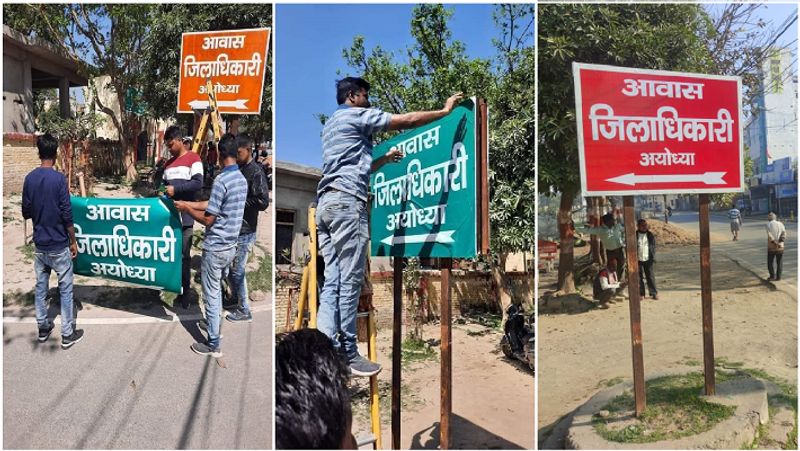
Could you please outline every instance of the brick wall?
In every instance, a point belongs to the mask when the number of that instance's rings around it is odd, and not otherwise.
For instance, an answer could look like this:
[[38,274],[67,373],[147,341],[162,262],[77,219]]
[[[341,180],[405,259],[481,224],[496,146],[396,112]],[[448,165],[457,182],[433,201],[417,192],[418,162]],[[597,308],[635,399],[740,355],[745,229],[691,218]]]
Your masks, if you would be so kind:
[[4,134],[3,141],[3,188],[5,195],[13,193],[21,193],[25,176],[32,170],[40,165],[40,161],[38,157],[38,151],[35,146],[35,135],[13,134]]
[[[476,308],[499,312],[496,293],[496,288],[490,273],[486,272],[467,272],[453,269],[451,276],[452,289],[451,300],[454,316],[458,317],[461,313]],[[391,327],[393,306],[393,282],[391,273],[372,273],[373,305],[376,310],[376,318],[379,328]],[[291,315],[290,324],[295,319],[300,280],[299,275],[292,280],[286,280],[285,273],[277,278],[275,297],[275,323],[277,332],[285,330],[287,311],[291,295]],[[533,274],[515,273],[508,275],[514,300],[526,304],[526,309],[533,308]],[[432,314],[438,318],[441,295],[441,279],[439,271],[422,271],[421,285],[425,285]]]

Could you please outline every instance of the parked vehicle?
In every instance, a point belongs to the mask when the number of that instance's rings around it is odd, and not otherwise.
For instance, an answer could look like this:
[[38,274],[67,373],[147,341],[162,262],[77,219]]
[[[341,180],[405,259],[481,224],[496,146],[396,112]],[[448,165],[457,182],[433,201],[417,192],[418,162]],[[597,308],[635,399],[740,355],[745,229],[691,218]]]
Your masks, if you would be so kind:
[[533,372],[535,369],[535,334],[533,313],[526,317],[520,305],[511,304],[506,311],[507,315],[507,320],[504,327],[504,334],[500,344],[502,351],[506,357],[519,360],[527,364]]

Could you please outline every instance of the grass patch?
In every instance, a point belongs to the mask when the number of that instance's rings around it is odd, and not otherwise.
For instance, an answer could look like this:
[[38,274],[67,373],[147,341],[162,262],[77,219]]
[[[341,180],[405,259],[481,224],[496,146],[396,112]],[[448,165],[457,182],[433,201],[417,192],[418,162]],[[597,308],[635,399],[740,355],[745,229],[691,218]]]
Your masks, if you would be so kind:
[[[624,443],[646,443],[664,440],[672,440],[701,433],[709,430],[715,425],[733,415],[735,407],[710,403],[701,398],[704,381],[702,373],[690,373],[690,374],[657,378],[646,382],[647,407],[639,419],[631,418],[635,406],[633,394],[628,391],[615,398],[602,409],[610,412],[609,418],[594,417],[593,422],[598,433],[607,440]],[[719,373],[718,381],[731,378]]]
[[254,270],[245,274],[249,291],[258,290],[266,292],[270,292],[272,289],[272,256],[268,253],[259,258],[259,266]]
[[482,311],[475,309],[462,313],[462,317],[469,322],[475,323],[496,331],[502,331],[501,327],[502,325],[502,314],[486,311]]
[[614,378],[607,380],[604,379],[599,381],[596,387],[598,388],[603,387],[610,387],[614,386],[623,382],[623,378],[621,377],[614,377]]
[[427,341],[419,339],[408,339],[408,338],[402,341],[402,362],[403,366],[409,365],[416,362],[422,362],[430,360],[436,360],[438,354]]
[[21,252],[23,256],[24,262],[29,264],[34,261],[35,247],[33,243],[27,243],[16,248]]

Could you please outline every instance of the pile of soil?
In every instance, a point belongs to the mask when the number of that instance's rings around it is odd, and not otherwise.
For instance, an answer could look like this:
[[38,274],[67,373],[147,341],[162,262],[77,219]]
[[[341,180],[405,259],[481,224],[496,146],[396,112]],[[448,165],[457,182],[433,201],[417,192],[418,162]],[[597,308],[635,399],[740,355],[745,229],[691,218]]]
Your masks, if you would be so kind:
[[680,226],[653,219],[649,219],[647,222],[650,230],[654,235],[656,239],[656,243],[659,245],[675,244],[682,245],[699,245],[699,232],[690,231]]

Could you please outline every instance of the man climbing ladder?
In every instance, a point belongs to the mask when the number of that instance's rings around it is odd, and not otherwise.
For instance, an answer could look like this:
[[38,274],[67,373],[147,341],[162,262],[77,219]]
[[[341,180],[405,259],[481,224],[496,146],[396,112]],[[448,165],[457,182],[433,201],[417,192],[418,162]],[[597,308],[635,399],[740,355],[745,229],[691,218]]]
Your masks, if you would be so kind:
[[448,98],[442,110],[396,114],[390,114],[369,106],[369,83],[361,78],[347,77],[337,82],[337,102],[339,107],[327,121],[322,132],[323,174],[317,189],[318,206],[316,216],[320,252],[325,262],[324,282],[320,295],[317,327],[333,341],[334,346],[347,360],[351,373],[356,376],[374,376],[382,367],[358,354],[356,334],[356,317],[364,271],[369,232],[367,214],[367,192],[370,173],[387,163],[400,161],[403,156],[401,151],[392,149],[379,159],[373,161],[372,152],[373,134],[383,131],[413,128],[428,124],[449,114],[462,98],[462,94],[458,93]]

